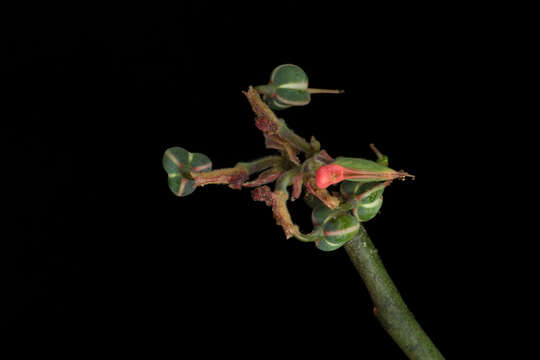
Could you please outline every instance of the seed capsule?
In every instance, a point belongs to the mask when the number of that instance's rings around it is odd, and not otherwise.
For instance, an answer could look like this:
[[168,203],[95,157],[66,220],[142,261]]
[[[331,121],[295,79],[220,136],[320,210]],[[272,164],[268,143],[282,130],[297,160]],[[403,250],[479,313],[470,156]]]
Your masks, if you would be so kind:
[[312,218],[311,216],[312,222],[314,227],[316,227],[323,223],[324,221],[328,216],[332,210],[324,205],[320,205],[320,206],[315,207],[312,212]]
[[264,95],[263,99],[272,109],[277,110],[285,109],[294,106],[299,106],[306,105],[310,102],[312,93],[338,93],[343,92],[338,90],[314,89],[308,88],[308,78],[305,72],[299,66],[292,64],[284,64],[275,68],[271,75],[269,84],[256,87],[257,90]]
[[324,238],[315,242],[318,249],[325,251],[332,251],[337,249],[349,241],[358,233],[360,225],[357,219],[353,216],[349,214],[345,214],[330,220],[324,225],[324,231],[323,229]]
[[316,246],[319,250],[325,251],[327,252],[336,250],[343,246],[345,244],[338,244],[329,242],[325,239],[324,238],[315,242]]
[[195,189],[195,183],[191,178],[190,173],[193,172],[197,173],[211,171],[212,167],[212,164],[210,160],[206,155],[199,153],[191,153],[180,147],[171,147],[164,152],[163,159],[163,166],[168,175],[168,184],[171,191],[178,196],[185,196],[191,194]]
[[[374,191],[361,199],[359,206],[352,211],[353,215],[361,222],[365,222],[370,220],[377,215],[382,205],[383,197],[382,195],[384,190],[382,187],[381,189]],[[381,182],[361,183],[359,182],[343,181],[340,186],[340,191],[343,196],[347,198],[350,198],[354,196],[368,192],[375,186],[377,186]]]

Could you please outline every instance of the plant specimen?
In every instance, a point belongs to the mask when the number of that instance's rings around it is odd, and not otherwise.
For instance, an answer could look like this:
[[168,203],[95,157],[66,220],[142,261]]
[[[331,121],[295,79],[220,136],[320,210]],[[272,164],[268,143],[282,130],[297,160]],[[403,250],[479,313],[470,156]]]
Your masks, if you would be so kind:
[[[377,215],[383,203],[383,191],[395,180],[413,176],[404,171],[397,171],[389,167],[389,159],[371,144],[375,160],[345,157],[331,157],[314,137],[308,141],[294,133],[282,118],[278,118],[274,111],[306,105],[311,101],[311,95],[319,93],[341,93],[339,90],[314,89],[308,87],[308,77],[300,67],[292,64],[283,64],[274,69],[268,84],[249,88],[244,93],[256,116],[255,124],[264,135],[266,147],[279,153],[248,162],[240,162],[231,168],[212,170],[212,163],[206,155],[199,153],[192,153],[180,147],[173,147],[166,150],[163,157],[163,165],[168,175],[169,188],[177,196],[187,196],[200,187],[211,184],[224,184],[234,189],[252,188],[252,199],[266,203],[271,208],[277,224],[282,227],[286,238],[293,237],[303,242],[312,243],[322,251],[332,251],[344,247],[365,283],[374,303],[374,313],[384,328],[410,359],[442,359],[442,356],[407,308],[394,284],[388,275],[362,223],[369,221]],[[312,209],[313,231],[303,234],[294,222],[288,209],[287,202],[299,199],[301,195]],[[274,183],[273,190],[269,187],[269,183]]]

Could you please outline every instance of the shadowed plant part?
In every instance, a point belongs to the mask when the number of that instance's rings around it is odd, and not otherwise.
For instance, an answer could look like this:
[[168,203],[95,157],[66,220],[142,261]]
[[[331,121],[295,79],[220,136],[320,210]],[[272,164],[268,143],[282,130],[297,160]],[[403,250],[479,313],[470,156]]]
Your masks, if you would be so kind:
[[[255,125],[263,134],[266,148],[273,150],[273,154],[247,162],[238,162],[233,167],[212,170],[212,163],[206,155],[199,153],[192,153],[180,147],[172,147],[166,150],[163,157],[163,165],[168,177],[169,188],[177,196],[187,196],[199,187],[214,184],[222,184],[238,190],[245,188],[251,189],[253,200],[262,202],[270,207],[275,221],[283,230],[286,239],[293,238],[311,245],[324,252],[335,251],[344,247],[365,283],[375,305],[375,315],[389,335],[410,359],[444,359],[440,353],[420,326],[406,306],[385,269],[363,225],[377,215],[382,205],[384,191],[395,179],[415,178],[403,170],[397,171],[389,167],[389,159],[372,144],[370,145],[376,156],[375,160],[347,157],[332,157],[313,136],[309,141],[297,135],[282,118],[278,118],[272,109],[277,110],[306,105],[311,101],[311,93],[339,93],[343,91],[308,88],[308,76],[298,65],[284,64],[275,68],[271,74],[269,84],[255,87],[250,86],[244,93],[255,115]],[[309,233],[301,232],[289,212],[288,203],[301,198],[312,208],[311,216],[313,228]],[[268,185],[273,183],[273,190]]]

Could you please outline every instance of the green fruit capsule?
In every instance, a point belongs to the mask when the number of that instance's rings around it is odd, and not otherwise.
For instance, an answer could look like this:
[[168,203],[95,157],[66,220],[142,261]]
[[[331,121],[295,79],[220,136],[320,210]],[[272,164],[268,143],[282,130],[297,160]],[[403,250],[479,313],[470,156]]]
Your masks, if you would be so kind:
[[269,102],[270,107],[274,107],[276,109],[282,109],[294,106],[298,106],[307,105],[311,99],[308,90],[308,79],[307,75],[299,66],[291,64],[285,64],[277,67],[272,72],[270,80],[270,84],[274,86],[275,90],[273,97]]
[[191,194],[195,189],[195,182],[191,179],[190,172],[207,172],[212,170],[212,164],[210,160],[206,155],[199,153],[191,153],[180,147],[171,147],[164,152],[163,159],[163,166],[168,175],[168,184],[171,191],[178,196],[185,196]]
[[342,91],[336,90],[316,89],[308,88],[308,78],[305,72],[299,66],[292,64],[284,64],[275,68],[271,75],[269,84],[256,87],[258,91],[264,94],[263,98],[270,108],[277,110],[285,109],[294,106],[301,106],[306,105],[310,102],[312,93],[341,93]]
[[316,227],[323,223],[324,221],[328,216],[332,210],[324,205],[320,205],[320,206],[315,207],[312,212],[312,216],[311,218],[313,226]]
[[316,240],[316,247],[320,250],[325,251],[327,252],[336,250],[343,246],[345,244],[339,244],[328,242],[326,239]]
[[315,242],[318,249],[325,251],[332,251],[337,249],[349,241],[358,233],[360,225],[357,219],[353,216],[349,214],[345,214],[330,220],[324,225],[324,231],[323,229],[324,238]]
[[343,181],[340,186],[340,192],[344,197],[349,198],[359,194],[368,193],[368,195],[362,198],[358,207],[353,210],[353,215],[361,222],[365,222],[370,220],[377,215],[382,205],[384,188],[369,193],[369,191],[379,184],[380,182],[363,183],[348,181]]

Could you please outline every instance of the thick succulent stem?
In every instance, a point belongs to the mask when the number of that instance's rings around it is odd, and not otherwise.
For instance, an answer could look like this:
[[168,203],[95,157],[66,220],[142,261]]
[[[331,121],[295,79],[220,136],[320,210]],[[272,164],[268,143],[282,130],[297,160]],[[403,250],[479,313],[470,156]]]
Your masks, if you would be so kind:
[[422,360],[444,359],[441,354],[421,327],[407,307],[386,270],[379,256],[364,227],[360,226],[359,234],[344,246],[351,260],[365,283],[374,304],[374,313],[383,327],[408,357],[409,359]]

